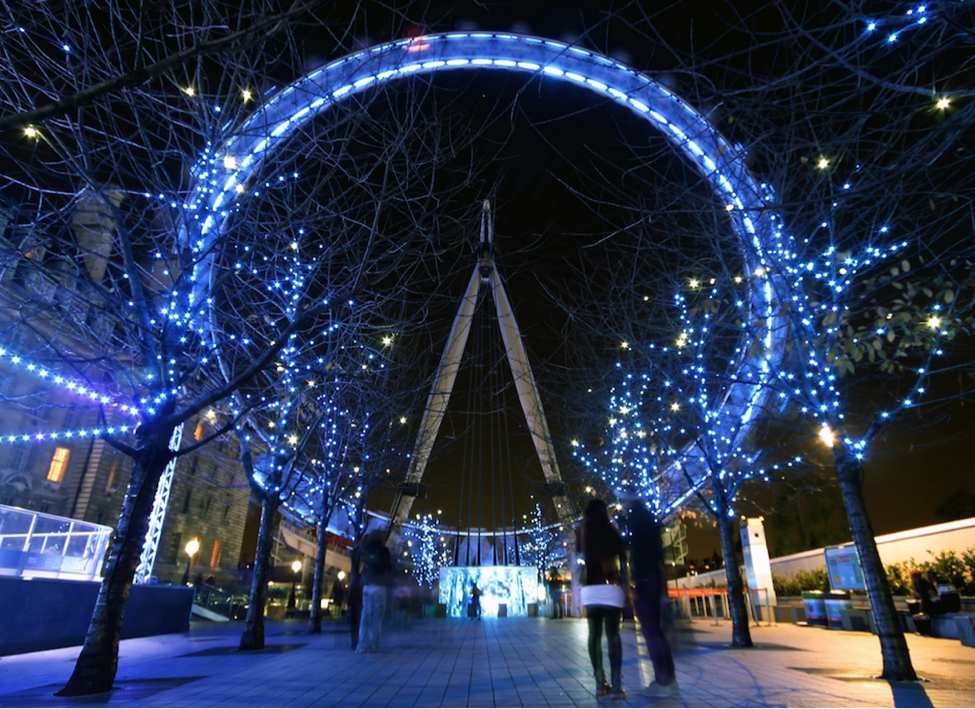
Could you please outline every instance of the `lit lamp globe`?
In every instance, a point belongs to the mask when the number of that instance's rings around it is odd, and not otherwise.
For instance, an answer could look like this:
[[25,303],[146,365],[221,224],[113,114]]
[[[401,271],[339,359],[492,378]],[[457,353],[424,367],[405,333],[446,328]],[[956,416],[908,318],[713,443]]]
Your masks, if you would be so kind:
[[340,582],[345,580],[346,576],[346,572],[343,570],[339,570],[337,574],[337,578]]
[[184,586],[189,584],[189,580],[193,561],[200,549],[200,542],[198,538],[193,538],[188,541],[184,547],[184,550],[187,556],[187,560],[182,582]]
[[291,564],[291,569],[294,574],[292,581],[290,594],[288,600],[287,607],[290,611],[296,608],[296,583],[302,568],[302,562],[296,559]]

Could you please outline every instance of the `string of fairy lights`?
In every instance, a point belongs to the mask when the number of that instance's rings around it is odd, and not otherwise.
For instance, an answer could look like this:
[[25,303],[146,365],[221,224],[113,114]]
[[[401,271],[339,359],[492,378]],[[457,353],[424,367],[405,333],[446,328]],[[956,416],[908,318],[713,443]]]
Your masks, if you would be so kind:
[[539,502],[535,501],[530,511],[527,515],[527,532],[525,541],[520,546],[521,561],[523,565],[534,566],[538,571],[540,577],[544,577],[548,569],[559,564],[564,555],[563,540],[563,529],[559,526],[553,526],[547,523],[543,509]]
[[921,28],[929,23],[932,14],[929,10],[929,2],[920,4],[913,4],[906,8],[902,15],[892,15],[882,20],[874,18],[864,18],[859,22],[862,22],[864,36],[880,35],[885,45],[894,45],[907,33]]
[[[862,460],[870,439],[845,432],[844,402],[829,350],[839,334],[839,313],[848,311],[847,297],[857,277],[905,250],[907,241],[889,241],[889,226],[880,226],[877,237],[884,245],[867,245],[854,255],[829,247],[810,258],[802,258],[796,241],[774,213],[758,219],[773,197],[769,185],[753,186],[732,157],[736,152],[687,103],[647,77],[611,59],[564,43],[510,34],[470,32],[428,36],[387,43],[333,62],[278,92],[238,126],[228,126],[229,139],[207,144],[192,172],[195,187],[186,198],[147,193],[143,195],[180,211],[193,226],[181,235],[200,262],[190,278],[177,280],[150,321],[152,328],[177,328],[193,345],[131,381],[147,393],[126,398],[108,394],[7,347],[0,347],[0,361],[62,394],[142,422],[152,421],[163,403],[182,396],[184,375],[217,356],[220,344],[209,330],[215,301],[208,288],[214,241],[245,195],[255,197],[301,175],[297,172],[256,183],[250,178],[258,166],[305,121],[346,97],[387,81],[426,72],[470,68],[527,72],[581,86],[637,112],[675,143],[725,198],[733,227],[741,234],[749,273],[721,286],[734,301],[744,327],[741,340],[721,370],[693,362],[692,354],[706,348],[711,325],[690,315],[687,293],[674,296],[680,327],[672,343],[625,346],[652,360],[639,366],[617,363],[619,381],[608,397],[607,445],[593,450],[573,440],[572,455],[620,494],[639,494],[661,511],[681,500],[662,487],[662,474],[702,463],[721,478],[766,478],[772,469],[755,466],[756,454],[744,445],[746,428],[768,399],[792,405],[811,420],[819,440],[830,448],[840,442]],[[325,458],[357,436],[365,465],[369,413],[342,429],[336,421],[356,418],[335,404],[325,370],[326,355],[304,356],[312,347],[291,334],[279,357],[280,393],[259,402],[236,400],[228,404],[233,417],[246,406],[265,417],[253,416],[272,461],[256,481],[308,519],[315,498],[336,484],[337,467],[307,477],[301,489],[284,489],[279,477],[294,461],[301,442],[297,421],[300,399],[317,386],[322,394],[311,397],[325,413],[320,435]],[[251,244],[237,244],[232,269],[258,279],[292,319],[308,296],[307,283],[319,263],[301,228],[283,254],[256,256]],[[857,17],[864,38],[876,38],[881,45],[895,45],[908,33],[933,24],[936,4],[910,4],[902,13],[879,18]],[[0,444],[24,444],[132,434],[134,423],[110,423],[61,431],[0,433]],[[926,395],[930,366],[921,364],[907,393],[877,416],[884,420],[920,404]],[[924,322],[932,337],[926,361],[943,356],[941,341],[950,334],[950,313],[934,303]],[[797,355],[788,367],[774,354],[784,346],[779,333],[786,331]],[[728,378],[745,390],[743,408],[729,405]],[[951,110],[955,96],[933,93],[935,111]],[[45,139],[42,129],[30,124],[22,130],[28,141]],[[440,529],[439,517],[429,516],[410,529]],[[343,324],[334,320],[319,334],[323,341],[336,335]],[[813,164],[816,170],[831,170],[833,159],[823,154]],[[255,102],[254,90],[244,87],[239,92],[243,105]],[[195,86],[180,89],[187,100],[203,99]],[[234,341],[246,350],[258,345],[244,334]],[[364,371],[373,366],[376,355],[365,347]],[[757,341],[760,357],[748,356]],[[70,44],[60,43],[65,56],[71,53]],[[688,287],[699,293],[702,281]]]
[[[712,277],[704,288],[702,278],[692,278],[674,297],[678,325],[672,341],[642,345],[628,341],[621,343],[615,382],[608,392],[605,424],[600,428],[603,444],[591,448],[575,437],[569,445],[573,455],[589,473],[603,480],[618,498],[641,497],[662,517],[669,511],[662,472],[671,468],[687,471],[690,462],[703,476],[687,480],[691,489],[717,479],[724,499],[712,496],[704,502],[711,513],[735,516],[734,502],[741,484],[748,480],[768,481],[771,474],[803,464],[796,454],[765,467],[758,465],[764,453],[737,436],[741,423],[723,407],[724,369],[708,367],[709,352],[715,358],[715,327],[746,322],[740,311],[748,305],[741,297],[742,275],[722,283]],[[815,436],[830,449],[841,442],[857,460],[865,459],[871,428],[862,436],[837,435],[846,418],[839,373],[831,350],[843,335],[844,317],[851,312],[850,293],[858,278],[899,256],[909,246],[905,240],[879,245],[869,244],[857,252],[841,252],[830,244],[807,260],[786,252],[776,263],[790,292],[790,363],[761,379],[782,408],[789,405],[812,421]],[[945,354],[941,342],[951,334],[950,319],[942,302],[931,302],[928,312],[921,312],[914,326],[929,333],[920,365],[913,368],[914,378],[908,392],[890,407],[877,411],[877,418],[886,420],[921,403],[931,371],[929,361]],[[736,354],[764,335],[752,332],[734,348]],[[877,229],[877,238],[889,238],[891,228],[884,224]],[[871,333],[884,338],[891,330],[880,324]],[[701,301],[724,303],[727,307],[701,308]],[[765,267],[751,278],[768,277]]]
[[416,514],[411,524],[403,527],[403,534],[406,546],[403,554],[411,559],[410,571],[419,585],[430,589],[439,581],[441,568],[449,566],[452,561],[448,537],[441,524],[440,511],[436,513]]
[[[711,278],[708,287],[702,287],[700,278],[690,278],[685,292],[678,292],[674,298],[677,331],[672,341],[641,345],[629,342],[621,343],[620,356],[614,367],[615,376],[607,393],[607,408],[597,436],[603,443],[591,446],[576,438],[570,444],[571,453],[588,473],[602,480],[618,499],[642,498],[661,519],[670,512],[673,492],[666,487],[664,472],[672,469],[688,476],[682,492],[704,490],[708,483],[718,483],[722,491],[721,499],[706,498],[706,505],[713,514],[734,515],[734,500],[742,483],[749,480],[769,481],[770,475],[800,463],[798,456],[761,466],[761,451],[749,449],[740,433],[743,427],[740,417],[723,404],[725,367],[709,367],[727,356],[715,343],[718,320],[741,322],[741,309],[747,306],[741,297],[741,277],[730,278],[726,286]],[[738,342],[730,356],[733,360],[745,343]],[[705,301],[716,307],[699,307]]]
[[87,439],[87,438],[127,434],[135,430],[133,425],[124,425],[99,426],[69,430],[0,435],[0,444],[30,443],[56,441],[68,441],[76,439]]

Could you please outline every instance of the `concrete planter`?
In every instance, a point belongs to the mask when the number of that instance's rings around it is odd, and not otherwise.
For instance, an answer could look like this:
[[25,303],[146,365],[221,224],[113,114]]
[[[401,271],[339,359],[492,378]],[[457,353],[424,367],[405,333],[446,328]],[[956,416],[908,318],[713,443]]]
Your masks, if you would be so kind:
[[[56,579],[24,579],[12,577],[0,577],[0,606],[3,610],[3,622],[0,626],[0,656],[78,645],[83,641],[97,597],[99,583],[91,581],[72,581]],[[122,639],[188,631],[193,595],[193,589],[180,586],[156,585],[134,585],[131,590],[122,627]]]

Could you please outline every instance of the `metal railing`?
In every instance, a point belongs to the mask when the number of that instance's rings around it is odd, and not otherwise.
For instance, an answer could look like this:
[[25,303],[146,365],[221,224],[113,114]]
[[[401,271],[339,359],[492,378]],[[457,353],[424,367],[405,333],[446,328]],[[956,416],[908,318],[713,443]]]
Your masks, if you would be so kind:
[[96,580],[100,578],[101,568],[112,532],[111,527],[0,504],[0,575],[28,578],[58,578],[80,580]]
[[239,591],[235,592],[207,584],[202,584],[194,587],[194,604],[232,620],[243,618],[248,602],[247,594]]
[[[730,607],[727,591],[724,587],[709,587],[677,588],[669,587],[668,593],[677,616],[688,620],[701,619],[711,619],[715,625],[722,620],[730,619]],[[776,621],[774,611],[775,606],[771,602],[770,595],[766,589],[749,589],[746,604],[746,610],[751,624],[760,625],[774,625]]]

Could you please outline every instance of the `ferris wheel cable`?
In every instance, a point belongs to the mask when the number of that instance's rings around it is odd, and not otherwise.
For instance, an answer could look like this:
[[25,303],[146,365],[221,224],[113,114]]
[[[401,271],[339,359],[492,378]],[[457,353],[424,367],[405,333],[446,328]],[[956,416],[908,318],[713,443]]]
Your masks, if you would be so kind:
[[[505,458],[504,463],[508,486],[509,513],[508,518],[508,527],[514,529],[517,525],[515,506],[515,500],[513,488],[513,472],[512,468],[513,460],[511,450],[511,441],[510,435],[506,438],[505,445]],[[508,417],[507,398],[508,388],[505,386],[504,395],[503,422],[504,430],[510,431],[510,423]],[[513,535],[513,541],[516,565],[520,559],[517,536]],[[508,563],[508,548],[506,543],[506,563]]]
[[[467,463],[467,450],[465,449],[462,455],[462,467],[461,474],[458,476],[460,480],[458,501],[457,502],[457,514],[456,518],[457,522],[457,529],[460,529],[463,515],[463,508],[464,492],[466,484],[466,472],[468,468]],[[454,557],[454,565],[457,566],[459,561],[459,544],[455,544]]]
[[[491,509],[491,527],[495,534],[492,539],[496,540],[497,529],[498,525],[497,518],[497,475],[498,453],[500,442],[498,398],[498,387],[499,374],[496,364],[496,351],[493,337],[487,353],[489,363],[491,368],[489,372],[489,383],[491,396],[490,400],[491,408],[488,413],[491,433],[490,444],[490,466],[489,470],[492,502]],[[495,543],[493,551],[494,563],[496,564],[497,547]],[[488,316],[489,327],[494,324]]]
[[[504,521],[504,507],[507,500],[503,484],[504,469],[503,464],[503,448],[510,434],[503,426],[504,407],[503,386],[504,375],[502,370],[499,366],[496,370],[495,385],[495,398],[497,402],[497,412],[494,418],[496,427],[498,432],[497,443],[494,454],[495,465],[494,470],[494,479],[495,489],[494,496],[496,503],[496,517],[494,524],[497,538],[498,526],[504,532],[506,528]],[[502,540],[502,558],[504,548]]]
[[467,397],[466,404],[468,415],[465,424],[468,436],[465,447],[465,458],[469,458],[463,474],[468,478],[468,487],[466,528],[468,533],[468,542],[465,546],[465,566],[471,566],[470,532],[473,526],[473,514],[472,501],[474,496],[475,482],[475,470],[477,463],[477,457],[474,441],[477,435],[475,421],[470,415],[474,398],[474,389],[476,378],[476,368],[469,363],[476,362],[477,353],[481,350],[478,345],[480,334],[476,319],[483,296],[480,290],[475,299],[475,306],[471,313],[470,329],[473,330],[473,350],[467,355],[470,368],[467,384]]
[[[474,463],[471,469],[472,479],[476,482],[478,500],[483,499],[482,478],[480,469],[483,459],[483,422],[481,418],[474,415],[474,403],[476,399],[476,391],[470,401],[469,413],[474,423],[475,436],[473,439]],[[482,309],[484,300],[489,296],[485,293],[480,301],[482,305],[478,310],[476,315],[479,319],[477,323],[476,348],[474,352],[474,369],[476,373],[471,380],[472,389],[477,386],[476,381],[482,377],[481,358],[484,337]],[[472,529],[484,529],[480,523],[480,510],[476,505],[472,510]],[[475,555],[475,564],[480,565],[476,555],[479,551],[479,547],[473,550]]]
[[[485,417],[475,414],[479,423],[478,460],[477,473],[478,479],[479,501],[484,501],[485,483],[485,472],[484,468],[486,457],[485,447],[488,439],[484,432],[485,424],[490,424],[490,419],[485,420]],[[481,336],[479,355],[480,373],[480,378],[482,386],[485,375],[489,376],[490,372],[486,368],[487,356],[487,341],[488,335],[486,318],[482,313],[480,330]],[[482,503],[476,507],[477,517],[477,529],[488,530],[483,518],[486,513]],[[482,566],[482,550],[481,537],[476,548],[477,554],[477,566]],[[486,292],[484,297],[485,301],[489,298],[490,294]]]
[[[497,380],[497,395],[499,402],[498,426],[501,433],[498,448],[498,492],[500,500],[499,507],[499,519],[502,531],[502,563],[506,565],[509,563],[508,554],[508,533],[509,521],[508,510],[512,502],[506,482],[508,478],[510,458],[509,452],[511,432],[508,427],[507,410],[507,379],[504,375],[503,370],[499,369]],[[502,359],[507,360],[507,354],[502,347]]]
[[501,562],[504,566],[508,564],[507,506],[509,499],[506,493],[505,479],[507,470],[506,466],[505,445],[510,437],[510,432],[506,426],[506,401],[503,377],[499,372],[497,394],[499,401],[499,407],[498,426],[501,433],[498,443],[498,487],[500,495],[499,512],[499,520],[501,528]]

